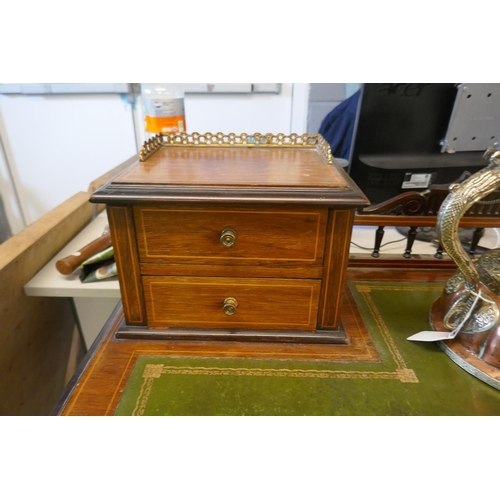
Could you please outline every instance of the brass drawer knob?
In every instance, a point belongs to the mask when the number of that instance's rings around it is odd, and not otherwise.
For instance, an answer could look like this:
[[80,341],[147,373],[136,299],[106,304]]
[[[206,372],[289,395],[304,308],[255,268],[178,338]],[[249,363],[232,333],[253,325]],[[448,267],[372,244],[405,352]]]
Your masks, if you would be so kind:
[[226,247],[231,247],[235,245],[236,241],[237,234],[235,230],[229,228],[225,228],[221,233],[220,240],[222,244]]
[[223,307],[223,311],[226,315],[230,316],[235,314],[237,309],[238,303],[236,299],[232,297],[229,297],[224,300]]

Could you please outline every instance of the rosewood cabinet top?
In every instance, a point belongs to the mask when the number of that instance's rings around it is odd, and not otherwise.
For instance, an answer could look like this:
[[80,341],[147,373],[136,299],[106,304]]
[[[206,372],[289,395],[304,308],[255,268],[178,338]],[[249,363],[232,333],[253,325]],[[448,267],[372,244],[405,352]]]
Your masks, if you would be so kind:
[[334,165],[329,146],[321,135],[259,135],[185,134],[172,136],[156,136],[145,143],[138,161],[92,195],[91,201],[98,203],[124,203],[132,201],[201,201],[267,203],[304,203],[352,206],[356,207],[368,205],[368,201],[345,172]]

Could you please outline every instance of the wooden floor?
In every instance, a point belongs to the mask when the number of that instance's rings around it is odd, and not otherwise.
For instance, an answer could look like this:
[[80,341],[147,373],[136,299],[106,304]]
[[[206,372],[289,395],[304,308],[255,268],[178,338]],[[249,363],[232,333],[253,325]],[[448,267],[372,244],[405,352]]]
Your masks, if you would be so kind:
[[[53,411],[53,415],[112,415],[118,403],[136,359],[141,355],[174,355],[181,356],[266,358],[285,359],[306,359],[376,361],[378,357],[347,286],[341,313],[342,322],[349,340],[349,345],[303,344],[242,342],[173,341],[161,340],[120,340],[114,338],[114,333],[123,318],[122,310],[117,310],[103,330],[70,382],[60,400]],[[453,271],[443,271],[419,269],[411,270],[399,269],[395,270],[375,268],[349,269],[347,279],[354,281],[392,281],[430,283],[445,283]]]

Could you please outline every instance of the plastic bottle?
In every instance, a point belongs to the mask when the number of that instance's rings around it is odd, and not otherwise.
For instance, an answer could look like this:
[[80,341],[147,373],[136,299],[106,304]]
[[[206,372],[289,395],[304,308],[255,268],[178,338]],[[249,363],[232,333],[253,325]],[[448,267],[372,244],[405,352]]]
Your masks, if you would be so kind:
[[183,87],[177,84],[151,83],[142,85],[142,92],[145,122],[145,130],[150,133],[156,134],[181,133],[186,131],[185,115],[184,108],[184,92]]

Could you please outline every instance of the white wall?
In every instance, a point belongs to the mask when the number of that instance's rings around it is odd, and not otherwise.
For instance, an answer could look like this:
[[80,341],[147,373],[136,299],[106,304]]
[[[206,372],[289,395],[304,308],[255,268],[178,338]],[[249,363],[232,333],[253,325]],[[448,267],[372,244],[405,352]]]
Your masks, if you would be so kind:
[[188,132],[219,132],[228,133],[232,132],[239,134],[244,132],[249,133],[259,132],[264,133],[289,133],[292,108],[292,84],[283,84],[280,94],[214,94],[210,95],[204,94],[186,94],[185,99],[186,122]]
[[120,94],[96,95],[8,95],[0,95],[0,132],[5,154],[18,195],[25,223],[30,224],[77,192],[86,191],[91,181],[130,157],[137,152],[131,104],[121,99]]
[[[136,154],[138,146],[148,137],[143,128],[142,106],[139,98],[134,111],[131,104],[120,94],[40,95],[0,94],[0,136],[13,183],[19,197],[21,212],[26,224],[30,224],[78,191],[85,191],[91,181]],[[283,83],[281,93],[209,94],[185,94],[187,132],[260,133],[306,133],[308,84]],[[12,188],[0,178],[1,187],[8,197]]]
[[[5,153],[0,134],[0,194],[1,204],[0,209],[3,213],[0,213],[0,219],[2,223],[0,235],[0,243],[6,240],[12,234],[16,234],[22,230],[26,225],[12,175]],[[1,120],[0,122],[0,130],[1,128]]]
[[[305,133],[307,120],[307,92],[308,84],[302,84],[282,83],[280,94],[270,93],[232,93],[228,94],[190,93],[185,94],[185,104],[186,126],[188,134],[195,132],[202,133],[211,132],[234,133],[239,134],[244,132],[249,133]],[[142,125],[143,119],[140,104],[138,110],[139,114],[138,123]],[[142,141],[146,139],[148,135],[142,132]]]

